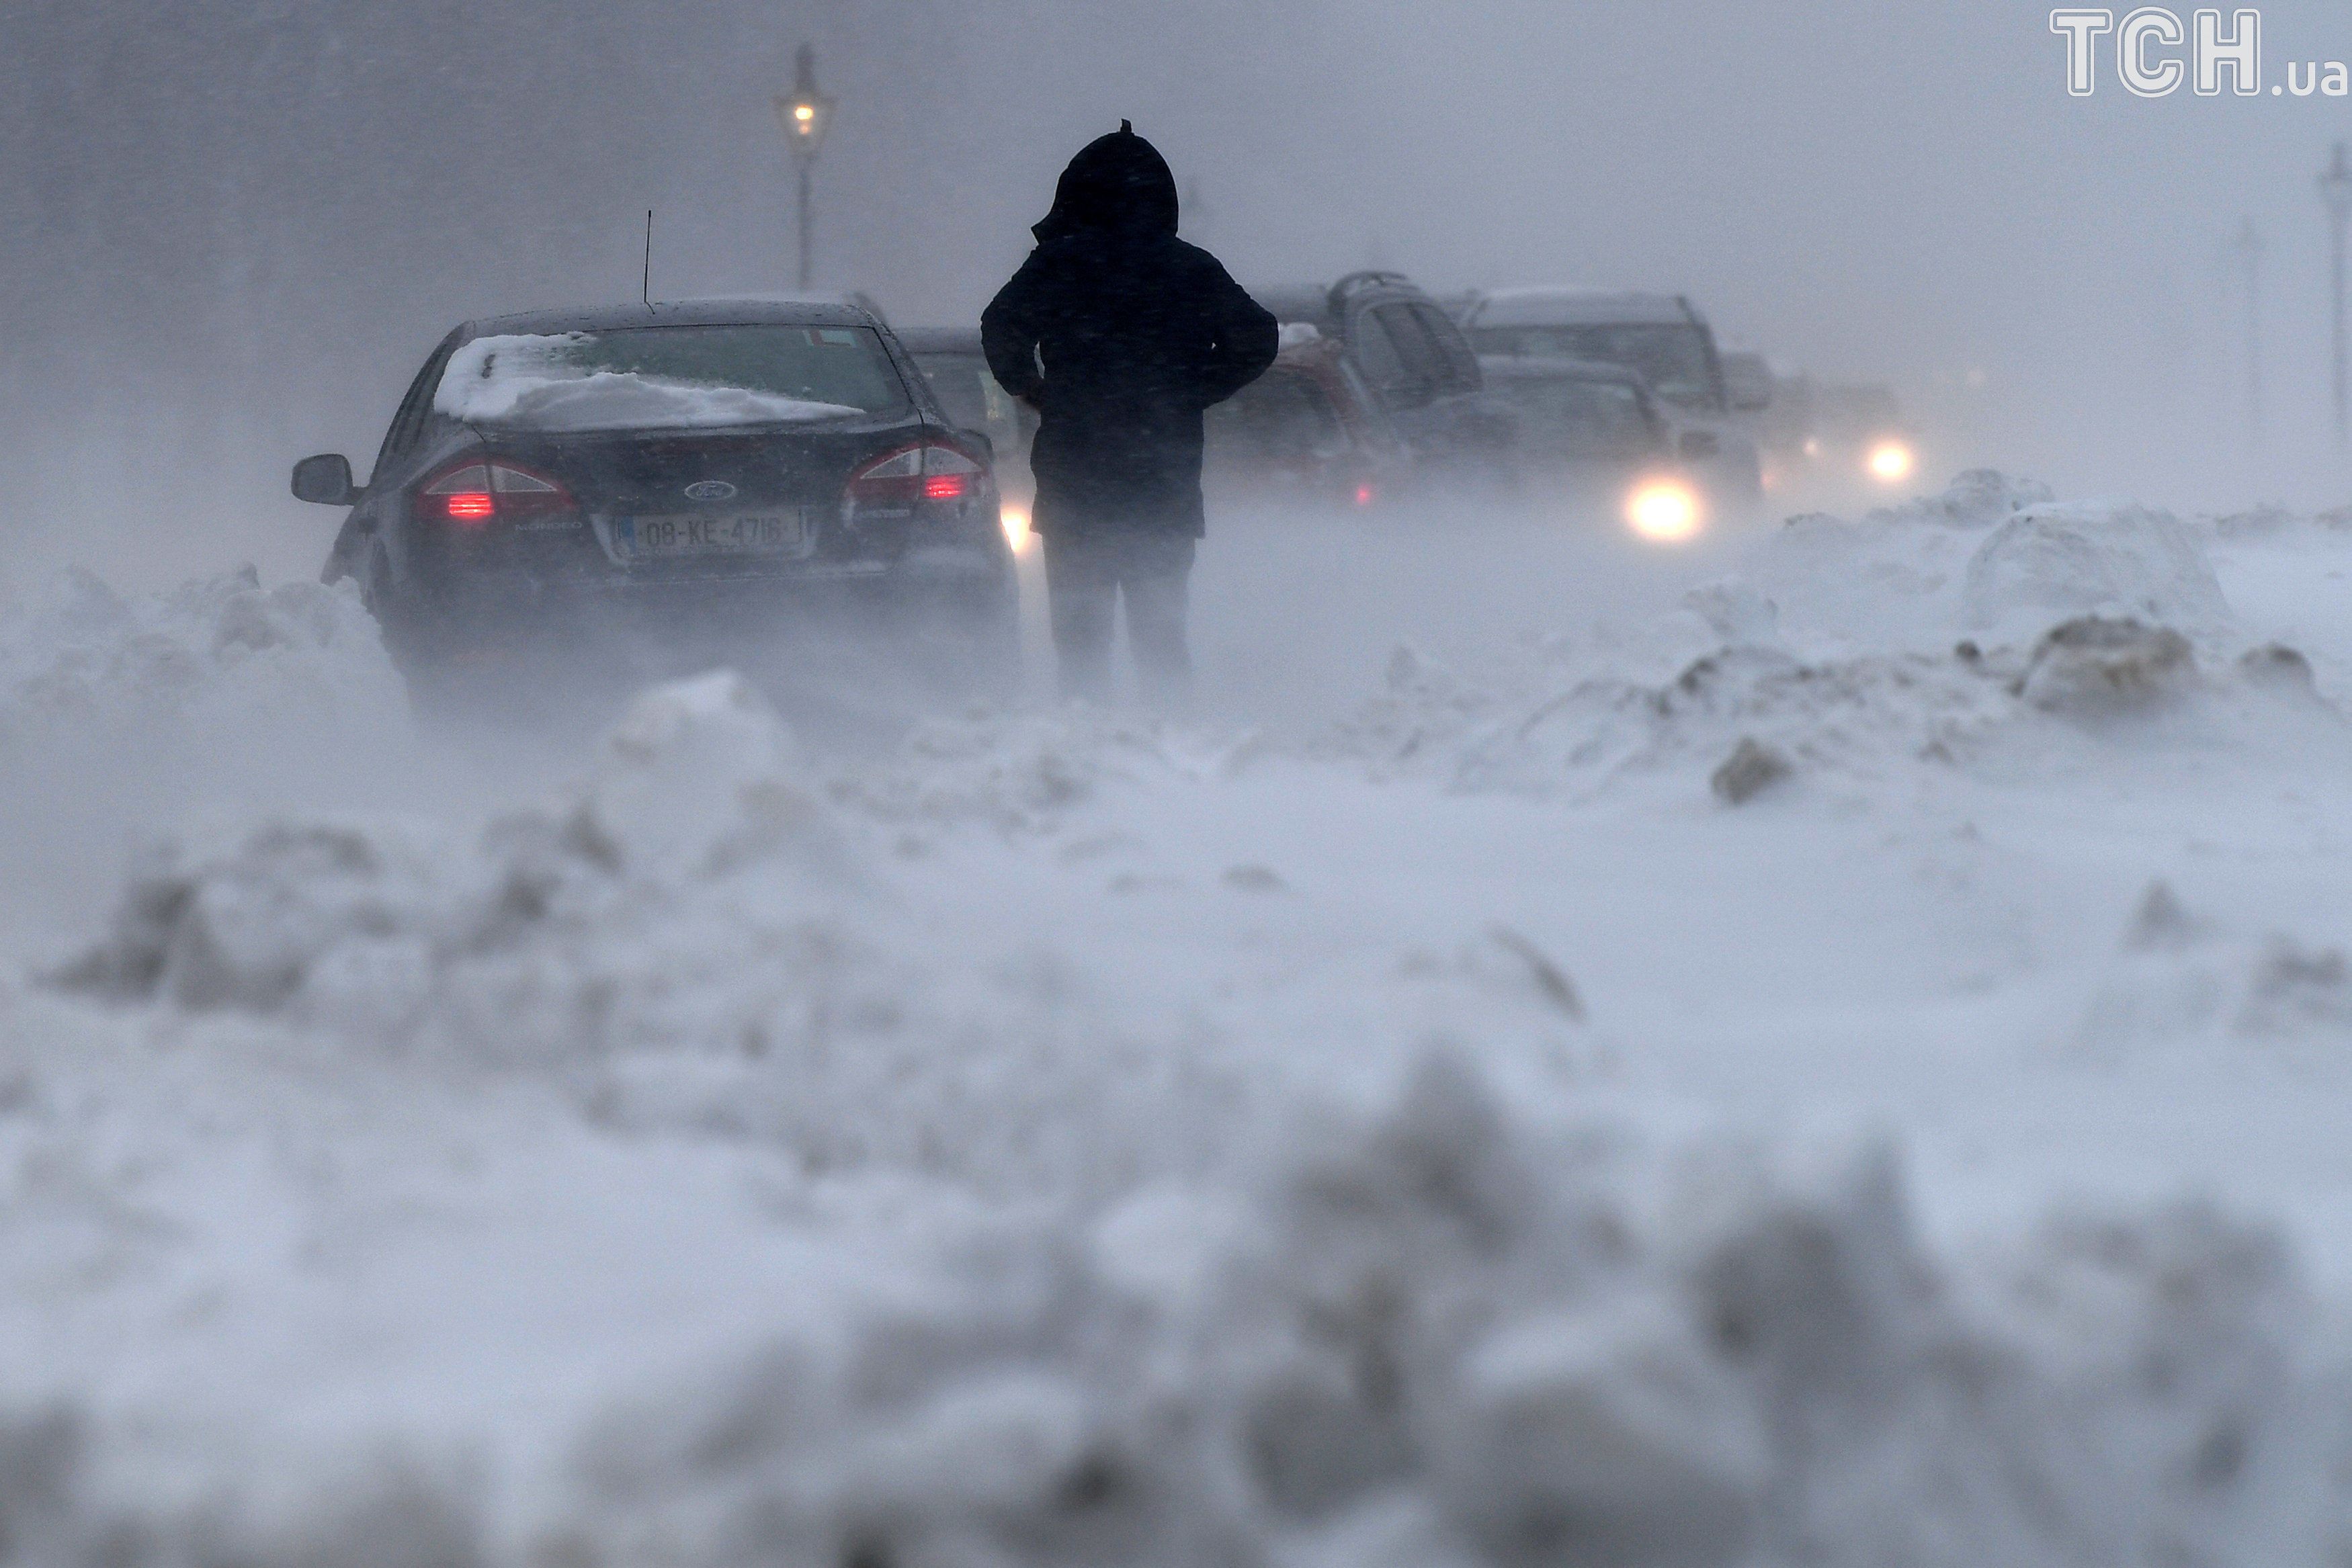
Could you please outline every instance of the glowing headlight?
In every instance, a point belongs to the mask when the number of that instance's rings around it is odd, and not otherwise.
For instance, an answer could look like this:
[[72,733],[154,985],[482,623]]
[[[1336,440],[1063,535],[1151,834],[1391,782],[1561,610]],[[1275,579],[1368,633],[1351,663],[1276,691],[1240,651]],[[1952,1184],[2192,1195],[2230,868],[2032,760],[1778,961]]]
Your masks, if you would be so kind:
[[1697,533],[1701,523],[1701,509],[1697,494],[1688,485],[1677,480],[1651,480],[1637,486],[1628,497],[1625,514],[1628,524],[1636,534],[1654,542],[1668,543],[1685,541]]
[[1001,525],[1009,546],[1017,551],[1021,549],[1029,533],[1029,515],[1025,509],[1016,505],[1005,504],[1000,507]]
[[1910,446],[1899,441],[1888,441],[1878,444],[1870,450],[1866,459],[1866,466],[1873,476],[1885,483],[1897,483],[1910,476],[1915,465],[1915,457]]

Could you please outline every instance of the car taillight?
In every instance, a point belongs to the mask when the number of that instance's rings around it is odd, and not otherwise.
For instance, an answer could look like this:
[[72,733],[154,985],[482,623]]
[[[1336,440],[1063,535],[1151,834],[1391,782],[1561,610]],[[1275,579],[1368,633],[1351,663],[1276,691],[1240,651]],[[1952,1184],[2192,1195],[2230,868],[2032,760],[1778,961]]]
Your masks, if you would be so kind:
[[935,443],[925,443],[891,452],[854,471],[846,482],[845,496],[852,504],[883,504],[921,501],[955,501],[977,494],[986,470],[979,461],[956,448]]
[[419,514],[427,520],[447,520],[467,528],[480,528],[495,518],[531,517],[573,510],[575,502],[562,486],[548,477],[503,462],[473,461],[449,470],[428,481],[420,491]]

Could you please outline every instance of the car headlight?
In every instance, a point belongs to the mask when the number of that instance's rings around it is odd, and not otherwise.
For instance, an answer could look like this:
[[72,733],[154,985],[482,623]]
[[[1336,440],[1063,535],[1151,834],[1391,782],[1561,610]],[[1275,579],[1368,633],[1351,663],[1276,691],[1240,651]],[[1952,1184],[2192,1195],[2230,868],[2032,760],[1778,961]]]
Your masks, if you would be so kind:
[[1915,454],[1906,443],[1890,440],[1878,443],[1870,449],[1865,461],[1868,473],[1883,483],[1898,483],[1911,476],[1916,465]]
[[1676,478],[1650,479],[1636,486],[1628,497],[1625,508],[1625,520],[1635,534],[1652,542],[1675,543],[1689,539],[1699,531],[1703,519],[1699,496],[1690,485]]

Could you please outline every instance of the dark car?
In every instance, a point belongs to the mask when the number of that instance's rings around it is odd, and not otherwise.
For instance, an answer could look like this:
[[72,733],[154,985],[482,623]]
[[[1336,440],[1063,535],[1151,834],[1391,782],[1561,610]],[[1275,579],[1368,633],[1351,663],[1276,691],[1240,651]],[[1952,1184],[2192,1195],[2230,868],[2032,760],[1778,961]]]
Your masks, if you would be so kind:
[[1015,593],[988,451],[959,429],[887,327],[856,306],[802,301],[725,300],[520,314],[459,326],[435,350],[402,402],[363,488],[341,455],[310,457],[295,468],[294,493],[304,500],[352,507],[322,573],[328,582],[352,575],[406,670],[564,625],[626,623],[652,638],[697,636],[717,625],[762,631],[846,608],[850,624],[901,625],[998,659],[1014,646]]
[[1520,431],[1516,467],[1523,497],[1538,510],[1620,520],[1649,539],[1669,542],[1695,536],[1707,522],[1704,496],[1692,470],[1716,455],[1712,432],[1679,429],[1639,373],[1618,364],[1515,355],[1482,358],[1488,391],[1514,407]]
[[1478,359],[1455,321],[1409,277],[1393,272],[1368,271],[1349,275],[1328,287],[1304,287],[1254,289],[1255,298],[1283,323],[1304,323],[1344,345],[1423,469],[1457,480],[1490,480],[1503,474],[1514,436],[1508,413],[1486,396]]
[[1023,532],[1034,497],[1034,483],[1028,469],[1028,450],[1039,423],[1037,413],[1003,392],[987,367],[978,328],[901,328],[898,334],[947,417],[961,428],[981,432],[990,438],[1010,538]]
[[1286,327],[1286,342],[1266,373],[1205,413],[1204,481],[1219,496],[1360,509],[1391,501],[1410,489],[1413,461],[1391,420],[1344,346],[1307,326]]
[[1717,452],[1706,466],[1709,489],[1720,502],[1748,507],[1761,499],[1761,469],[1756,442],[1733,395],[1711,326],[1685,297],[1540,285],[1496,289],[1466,296],[1454,307],[1465,331],[1479,354],[1582,360],[1622,365],[1639,373],[1684,423],[1706,428],[1717,438]]

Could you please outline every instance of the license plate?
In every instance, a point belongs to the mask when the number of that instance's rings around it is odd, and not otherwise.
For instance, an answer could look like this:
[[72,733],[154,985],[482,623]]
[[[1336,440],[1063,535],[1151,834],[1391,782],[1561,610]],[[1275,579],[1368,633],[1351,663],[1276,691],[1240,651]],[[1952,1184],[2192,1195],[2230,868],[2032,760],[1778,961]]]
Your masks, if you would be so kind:
[[804,556],[814,548],[814,534],[805,510],[792,510],[751,514],[633,517],[616,517],[612,527],[617,553],[633,558],[713,555]]

